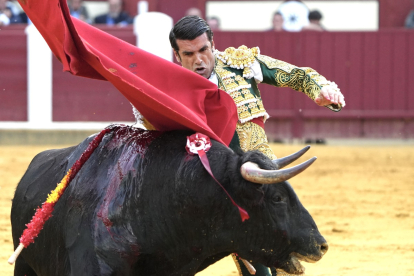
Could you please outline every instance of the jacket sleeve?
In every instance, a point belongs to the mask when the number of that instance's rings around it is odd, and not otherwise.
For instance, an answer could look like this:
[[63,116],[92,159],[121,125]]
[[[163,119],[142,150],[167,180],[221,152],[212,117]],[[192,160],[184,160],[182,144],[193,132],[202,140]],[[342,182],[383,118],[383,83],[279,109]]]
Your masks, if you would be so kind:
[[[339,90],[337,86],[334,82],[331,82],[311,68],[305,67],[297,67],[288,63],[262,55],[257,55],[256,58],[260,64],[263,76],[263,83],[269,84],[278,87],[288,87],[300,92],[304,93],[313,100],[319,96],[321,89],[325,86],[330,86],[334,89]],[[325,107],[337,112],[343,108],[339,105],[334,105],[332,104]]]

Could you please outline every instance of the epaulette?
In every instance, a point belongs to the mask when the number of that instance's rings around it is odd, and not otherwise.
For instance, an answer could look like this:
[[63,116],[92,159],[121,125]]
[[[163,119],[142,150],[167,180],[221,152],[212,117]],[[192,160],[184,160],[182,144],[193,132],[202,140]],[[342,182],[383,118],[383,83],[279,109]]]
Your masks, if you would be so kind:
[[233,68],[239,69],[243,69],[243,77],[250,78],[253,76],[253,72],[250,69],[255,60],[256,56],[260,55],[260,49],[257,47],[249,48],[243,45],[237,48],[231,47],[227,48],[224,52],[216,51],[215,52],[216,57],[220,60],[225,64]]

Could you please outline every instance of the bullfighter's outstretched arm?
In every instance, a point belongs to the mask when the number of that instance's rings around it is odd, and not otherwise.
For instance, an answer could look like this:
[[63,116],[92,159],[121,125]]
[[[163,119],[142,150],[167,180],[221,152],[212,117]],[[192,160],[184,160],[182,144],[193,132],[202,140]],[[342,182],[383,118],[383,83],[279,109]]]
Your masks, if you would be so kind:
[[334,111],[340,111],[345,104],[344,98],[335,83],[328,80],[313,69],[308,67],[298,67],[283,61],[259,54],[255,57],[259,61],[263,77],[262,83],[264,83],[279,87],[289,87],[297,91],[304,93],[316,103],[321,106],[325,106]]

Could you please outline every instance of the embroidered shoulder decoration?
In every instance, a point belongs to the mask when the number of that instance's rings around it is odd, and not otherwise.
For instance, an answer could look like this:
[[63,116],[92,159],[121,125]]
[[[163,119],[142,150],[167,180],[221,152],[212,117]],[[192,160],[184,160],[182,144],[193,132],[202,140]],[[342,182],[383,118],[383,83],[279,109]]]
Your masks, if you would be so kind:
[[253,74],[251,67],[254,62],[256,57],[260,54],[260,49],[257,47],[249,48],[244,45],[237,48],[231,47],[227,48],[223,53],[215,49],[215,54],[217,58],[227,65],[233,68],[239,69],[243,69],[243,77],[248,78],[252,78]]

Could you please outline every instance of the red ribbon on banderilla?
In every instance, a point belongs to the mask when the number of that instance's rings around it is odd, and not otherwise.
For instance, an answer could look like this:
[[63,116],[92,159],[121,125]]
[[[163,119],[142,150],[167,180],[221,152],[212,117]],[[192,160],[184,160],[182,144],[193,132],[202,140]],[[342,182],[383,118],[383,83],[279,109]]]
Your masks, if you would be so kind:
[[214,176],[211,170],[210,164],[206,154],[211,147],[211,142],[209,137],[201,133],[197,133],[187,137],[186,151],[191,155],[199,154],[198,155],[204,167],[207,171],[217,183],[225,192],[231,201],[233,205],[237,207],[241,216],[242,222],[249,219],[249,215],[245,210],[235,203],[235,202],[226,190],[218,180]]

